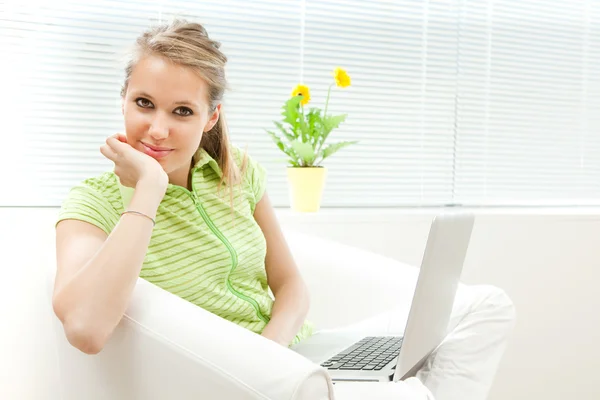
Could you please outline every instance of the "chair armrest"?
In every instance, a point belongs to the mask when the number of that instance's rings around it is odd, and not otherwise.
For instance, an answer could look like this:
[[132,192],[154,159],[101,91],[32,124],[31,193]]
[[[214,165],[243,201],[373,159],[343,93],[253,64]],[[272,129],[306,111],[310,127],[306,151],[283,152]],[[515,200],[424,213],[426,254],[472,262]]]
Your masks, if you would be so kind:
[[285,235],[296,262],[309,289],[311,298],[311,306],[308,317],[318,329],[329,329],[357,322],[393,308],[401,304],[410,307],[418,275],[418,268],[372,252],[327,239],[288,230],[284,230]]
[[190,303],[140,278],[125,315],[104,349],[97,355],[91,356],[83,354],[68,344],[61,329],[58,335],[64,399],[168,399],[230,398],[241,399],[333,399],[331,382],[325,370],[290,350]]

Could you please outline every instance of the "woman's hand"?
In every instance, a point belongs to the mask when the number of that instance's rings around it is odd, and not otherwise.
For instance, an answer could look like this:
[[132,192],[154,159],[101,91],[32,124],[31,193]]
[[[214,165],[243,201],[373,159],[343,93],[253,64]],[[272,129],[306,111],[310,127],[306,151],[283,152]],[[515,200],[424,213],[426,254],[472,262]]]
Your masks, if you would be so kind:
[[144,153],[135,149],[127,143],[126,137],[120,133],[107,138],[106,143],[100,147],[101,153],[115,164],[114,172],[119,178],[121,183],[125,186],[135,188],[141,183],[155,187],[164,194],[168,184],[168,176],[158,161]]

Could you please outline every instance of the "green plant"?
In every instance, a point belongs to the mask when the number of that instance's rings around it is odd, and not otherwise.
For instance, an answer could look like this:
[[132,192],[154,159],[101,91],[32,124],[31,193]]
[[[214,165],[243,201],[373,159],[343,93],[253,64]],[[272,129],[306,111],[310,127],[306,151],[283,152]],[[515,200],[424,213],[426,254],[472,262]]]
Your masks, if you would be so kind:
[[273,122],[279,131],[267,130],[277,147],[288,156],[287,162],[293,167],[318,167],[324,160],[343,148],[347,147],[359,141],[342,141],[329,144],[325,144],[333,130],[337,128],[346,120],[347,114],[333,115],[327,115],[327,110],[331,89],[334,83],[341,87],[346,87],[350,85],[350,78],[342,68],[335,68],[334,73],[335,82],[330,84],[324,111],[314,106],[306,112],[304,107],[310,100],[310,92],[308,87],[304,85],[297,85],[292,92],[292,97],[285,102],[282,109],[283,120]]

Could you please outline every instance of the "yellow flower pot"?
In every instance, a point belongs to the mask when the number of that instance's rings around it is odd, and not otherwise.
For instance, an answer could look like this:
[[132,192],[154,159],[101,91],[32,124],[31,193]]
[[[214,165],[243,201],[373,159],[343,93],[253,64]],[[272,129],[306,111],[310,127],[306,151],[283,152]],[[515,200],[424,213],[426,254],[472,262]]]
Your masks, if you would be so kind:
[[325,182],[327,170],[323,167],[288,167],[288,177],[290,200],[292,210],[299,212],[317,212],[320,208]]

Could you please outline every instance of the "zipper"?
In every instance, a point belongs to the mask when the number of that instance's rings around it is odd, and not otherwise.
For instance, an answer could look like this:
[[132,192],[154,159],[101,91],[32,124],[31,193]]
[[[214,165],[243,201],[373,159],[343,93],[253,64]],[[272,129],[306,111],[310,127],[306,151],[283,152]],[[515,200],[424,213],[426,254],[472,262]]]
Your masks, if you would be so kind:
[[196,195],[192,178],[192,190],[191,192],[185,188],[183,188],[190,196],[200,214],[204,221],[214,234],[218,237],[228,250],[230,254],[232,266],[226,278],[226,284],[228,289],[237,297],[247,302],[253,306],[259,318],[266,323],[269,323],[269,318],[263,315],[257,302],[250,297],[243,294],[235,289],[230,281],[230,277],[238,265],[238,260],[236,251],[226,237],[221,233],[208,216]]

